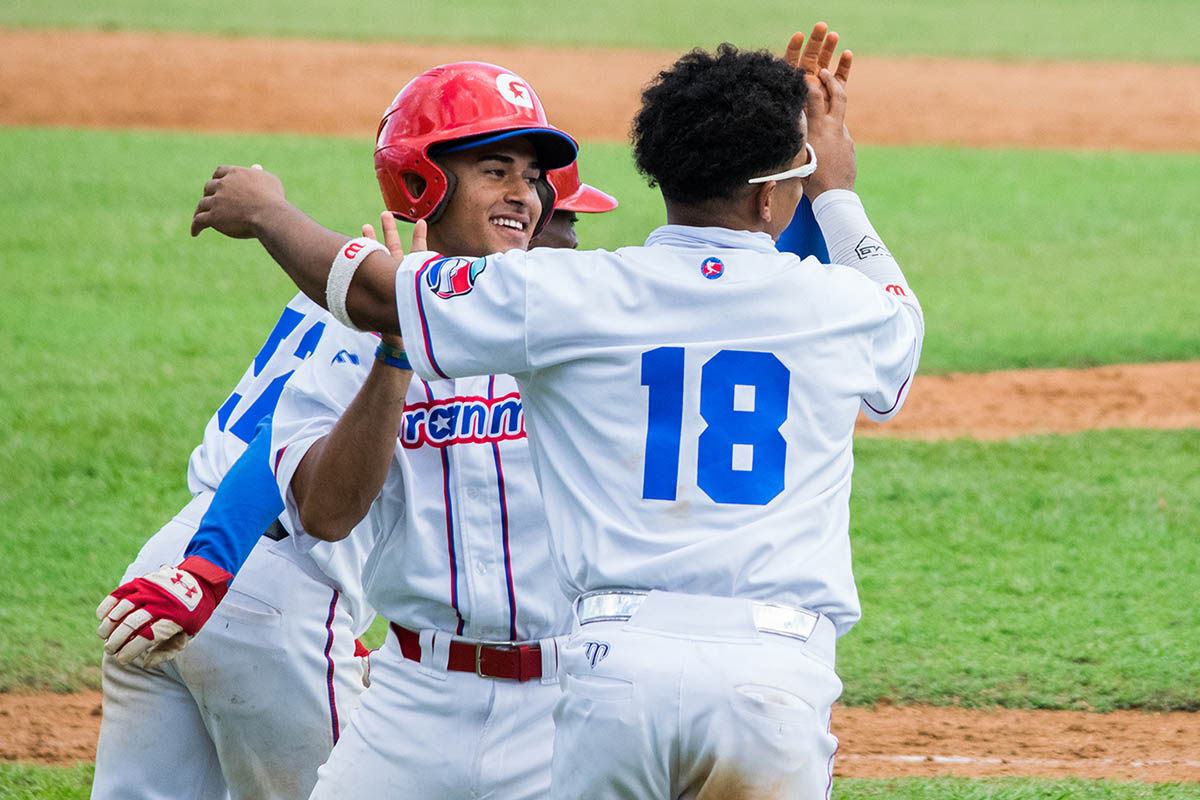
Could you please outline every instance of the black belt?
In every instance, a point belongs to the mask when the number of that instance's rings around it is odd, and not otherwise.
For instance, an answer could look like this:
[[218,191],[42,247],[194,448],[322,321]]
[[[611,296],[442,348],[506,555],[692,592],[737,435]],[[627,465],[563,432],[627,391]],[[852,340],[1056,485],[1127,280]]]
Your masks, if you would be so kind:
[[289,533],[277,518],[271,524],[262,534],[263,537],[276,541],[279,541],[289,536]]

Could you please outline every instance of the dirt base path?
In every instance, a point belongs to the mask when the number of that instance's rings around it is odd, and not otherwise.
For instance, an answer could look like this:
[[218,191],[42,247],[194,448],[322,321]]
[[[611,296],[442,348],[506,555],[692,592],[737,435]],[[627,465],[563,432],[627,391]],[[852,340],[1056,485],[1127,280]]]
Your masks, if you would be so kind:
[[856,432],[860,435],[929,439],[969,436],[980,439],[1000,439],[1023,434],[1066,433],[1105,428],[1140,428],[1173,429],[1200,427],[1200,361],[1110,366],[1088,369],[1052,369],[1005,371],[979,374],[919,375],[900,415],[883,425],[861,418]]
[[[0,30],[0,123],[310,133],[372,137],[385,104],[411,77],[434,64],[473,58],[506,65],[528,79],[538,90],[555,123],[583,139],[625,140],[641,86],[679,54],[675,51],[362,43],[220,38],[198,35]],[[864,143],[1111,148],[1162,151],[1200,151],[1200,66],[1081,63],[961,61],[926,58],[876,58],[860,53],[851,80],[855,98],[848,120],[857,140]]]
[[[1068,711],[1040,712],[921,707],[839,708],[834,713],[833,730],[841,742],[836,764],[836,776],[873,778],[903,776],[1020,776],[1101,778],[1155,782],[1200,781],[1200,714],[1184,713],[1152,714],[1130,711],[1101,714]],[[0,695],[0,760],[65,765],[93,761],[100,720],[100,693]]]

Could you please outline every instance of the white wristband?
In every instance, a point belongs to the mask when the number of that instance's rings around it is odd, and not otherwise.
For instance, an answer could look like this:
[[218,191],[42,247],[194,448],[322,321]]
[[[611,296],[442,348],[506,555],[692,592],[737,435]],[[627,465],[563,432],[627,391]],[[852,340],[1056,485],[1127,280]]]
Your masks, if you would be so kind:
[[346,304],[349,288],[356,270],[369,254],[375,251],[387,251],[386,247],[377,241],[368,237],[360,237],[347,242],[339,251],[332,264],[326,283],[326,298],[328,310],[343,325],[357,331],[361,331],[349,317]]

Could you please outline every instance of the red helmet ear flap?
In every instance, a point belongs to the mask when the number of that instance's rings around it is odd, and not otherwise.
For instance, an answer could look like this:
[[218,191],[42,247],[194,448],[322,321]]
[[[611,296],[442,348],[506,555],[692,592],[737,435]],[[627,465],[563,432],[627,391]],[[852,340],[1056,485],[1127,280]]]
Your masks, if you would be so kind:
[[412,222],[424,218],[431,222],[435,221],[437,216],[429,216],[441,208],[453,184],[453,178],[431,159],[414,148],[401,144],[377,148],[375,155],[376,172],[386,208],[399,218]]

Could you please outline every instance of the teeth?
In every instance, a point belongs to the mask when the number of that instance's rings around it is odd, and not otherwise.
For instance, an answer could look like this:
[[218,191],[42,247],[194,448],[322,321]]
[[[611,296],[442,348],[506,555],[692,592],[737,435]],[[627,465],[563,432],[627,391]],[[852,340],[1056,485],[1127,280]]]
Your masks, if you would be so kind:
[[523,231],[525,227],[523,223],[513,220],[505,218],[493,218],[491,221],[492,224],[500,226],[508,227]]

